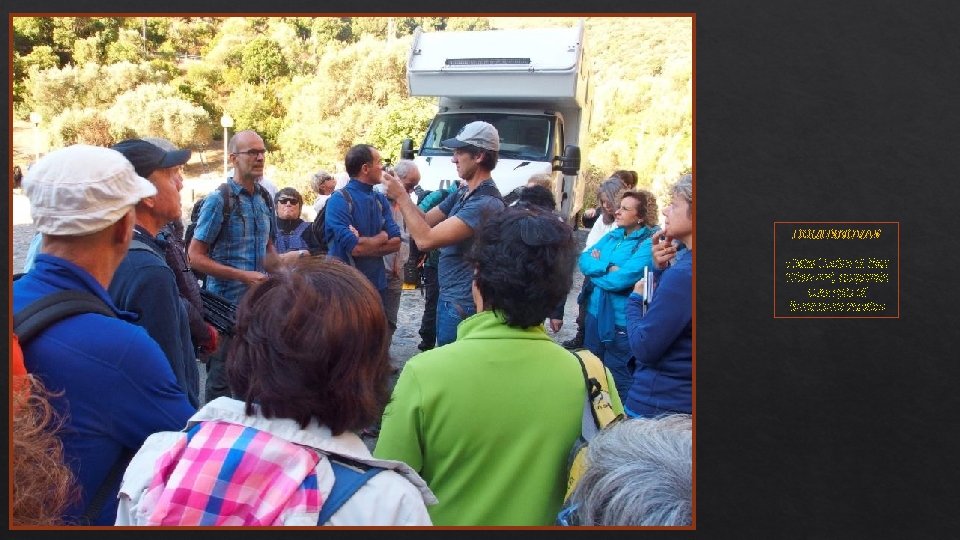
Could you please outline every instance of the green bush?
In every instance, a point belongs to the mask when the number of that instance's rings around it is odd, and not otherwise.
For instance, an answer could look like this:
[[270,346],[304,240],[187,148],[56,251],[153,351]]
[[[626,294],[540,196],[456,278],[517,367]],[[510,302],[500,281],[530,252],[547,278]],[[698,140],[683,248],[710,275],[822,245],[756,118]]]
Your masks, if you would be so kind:
[[76,144],[86,144],[98,146],[109,146],[125,137],[117,138],[116,134],[112,132],[110,122],[101,111],[91,108],[83,109],[67,109],[52,119],[50,129],[52,136],[53,147],[61,147]]

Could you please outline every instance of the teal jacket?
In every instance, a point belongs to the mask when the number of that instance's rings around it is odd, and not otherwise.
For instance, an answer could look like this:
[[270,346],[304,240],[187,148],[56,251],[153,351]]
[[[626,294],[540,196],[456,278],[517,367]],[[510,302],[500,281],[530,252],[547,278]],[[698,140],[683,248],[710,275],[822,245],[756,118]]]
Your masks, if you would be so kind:
[[[600,320],[602,315],[610,316],[610,313],[600,313],[601,303],[606,299],[612,307],[615,326],[626,327],[625,307],[628,297],[636,282],[643,278],[644,266],[653,271],[652,246],[651,237],[660,227],[641,227],[625,237],[624,229],[619,227],[610,231],[596,243],[593,249],[589,249],[581,254],[579,264],[582,273],[591,279],[594,287],[587,305],[589,314]],[[599,259],[594,258],[591,254],[594,248],[600,252]],[[619,268],[612,272],[607,271],[613,264]]]

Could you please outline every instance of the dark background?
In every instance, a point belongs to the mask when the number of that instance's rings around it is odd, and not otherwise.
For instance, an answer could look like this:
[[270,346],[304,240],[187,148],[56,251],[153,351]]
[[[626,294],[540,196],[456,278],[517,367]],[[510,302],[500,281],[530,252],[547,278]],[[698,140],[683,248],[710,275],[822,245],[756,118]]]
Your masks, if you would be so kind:
[[[576,534],[646,535],[709,538],[956,538],[959,523],[958,419],[957,288],[957,200],[960,147],[960,16],[952,2],[686,2],[620,2],[596,0],[589,3],[515,2],[386,4],[358,1],[338,5],[243,1],[222,7],[192,2],[85,4],[7,0],[4,13],[47,9],[140,13],[151,8],[180,13],[193,10],[283,13],[317,11],[473,12],[564,11],[696,13],[696,284],[696,532],[594,531]],[[773,221],[899,221],[901,225],[901,317],[897,319],[773,319]],[[555,531],[503,531],[495,534],[554,537]],[[486,531],[440,531],[440,535],[488,536]],[[642,54],[623,42],[624,54]],[[271,530],[262,536],[292,533]]]

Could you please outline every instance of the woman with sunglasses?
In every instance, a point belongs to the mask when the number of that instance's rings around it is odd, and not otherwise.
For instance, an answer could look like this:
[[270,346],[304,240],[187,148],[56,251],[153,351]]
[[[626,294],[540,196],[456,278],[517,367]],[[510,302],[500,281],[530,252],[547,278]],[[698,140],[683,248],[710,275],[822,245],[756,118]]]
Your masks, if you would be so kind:
[[286,187],[278,191],[276,198],[277,226],[274,244],[282,261],[286,261],[304,256],[320,254],[320,246],[312,231],[311,222],[304,221],[301,217],[303,199],[299,192],[291,187]]

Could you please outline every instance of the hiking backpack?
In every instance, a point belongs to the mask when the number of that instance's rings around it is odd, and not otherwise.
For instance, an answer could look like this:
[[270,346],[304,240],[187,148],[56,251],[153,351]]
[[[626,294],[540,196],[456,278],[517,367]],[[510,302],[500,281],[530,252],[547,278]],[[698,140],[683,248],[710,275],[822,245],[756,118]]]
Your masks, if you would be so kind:
[[[325,232],[325,212],[330,201],[329,197],[326,204],[320,210],[311,225],[311,230],[319,244],[319,254],[324,255],[328,252],[328,241]],[[335,191],[341,193],[347,204],[348,208],[348,213],[352,215],[353,207],[353,203],[352,198],[344,187]]]
[[[582,417],[581,434],[573,444],[568,459],[567,490],[564,498],[567,502],[582,477],[587,465],[585,459],[589,443],[601,430],[622,419],[624,415],[615,413],[611,404],[608,380],[605,367],[599,358],[586,348],[570,352],[578,359],[586,386],[586,394]],[[558,519],[558,524],[565,525],[565,516],[572,512],[566,501],[560,513],[562,519]]]

